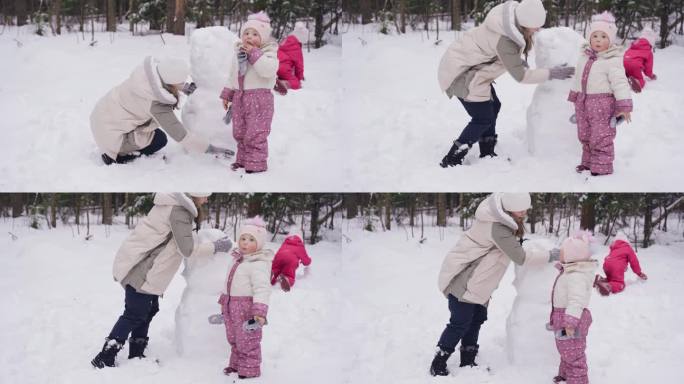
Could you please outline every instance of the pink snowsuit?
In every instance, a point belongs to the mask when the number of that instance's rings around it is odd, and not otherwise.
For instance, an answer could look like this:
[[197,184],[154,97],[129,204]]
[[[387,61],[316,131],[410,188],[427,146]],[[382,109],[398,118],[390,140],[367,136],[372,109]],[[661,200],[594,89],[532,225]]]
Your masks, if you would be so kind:
[[256,315],[266,318],[268,306],[264,304],[254,302],[252,296],[231,296],[231,288],[236,271],[244,260],[240,252],[236,250],[232,252],[235,261],[228,275],[226,288],[228,293],[220,296],[218,302],[221,306],[226,332],[227,340],[231,348],[228,368],[241,376],[250,377],[260,377],[261,349],[262,329],[252,330],[245,330],[242,325]]
[[305,266],[310,265],[311,260],[306,251],[303,241],[297,236],[288,236],[277,252],[273,261],[271,279],[271,285],[275,284],[278,278],[281,274],[287,278],[290,286],[293,286],[295,282],[296,269],[298,268],[300,262]]
[[646,83],[643,74],[652,79],[656,76],[653,73],[653,55],[652,46],[646,38],[641,38],[632,43],[629,49],[625,52],[623,61],[627,77],[635,77],[639,82],[642,89],[643,89]]
[[625,289],[624,275],[628,264],[630,265],[632,270],[636,275],[640,276],[642,273],[637,256],[630,244],[622,240],[615,240],[610,247],[610,253],[604,260],[603,268],[607,279],[611,286],[612,293],[618,293]]
[[550,321],[551,327],[554,332],[569,327],[574,328],[579,337],[563,340],[556,338],[555,340],[556,346],[561,358],[559,366],[558,375],[565,379],[568,384],[588,384],[588,369],[585,352],[586,348],[586,339],[592,320],[591,312],[585,307],[582,311],[579,319],[571,315],[565,313],[566,308],[555,308],[553,298],[559,278],[566,272],[562,268],[554,283],[552,291],[552,310],[550,316]]
[[[585,49],[583,53],[584,57],[580,57],[576,73],[581,73],[580,90],[572,89],[567,100],[574,103],[578,130],[578,138],[582,145],[581,166],[589,170],[593,173],[601,175],[613,173],[614,147],[614,139],[616,135],[616,129],[610,126],[611,117],[620,112],[632,112],[632,98],[616,99],[614,89],[619,87],[622,95],[626,94],[629,98],[629,87],[625,76],[621,58],[618,64],[614,57],[616,49],[611,49],[605,55],[611,54],[614,56],[602,56],[603,52],[598,54],[591,49]],[[593,87],[607,92],[593,93],[587,90],[593,85],[588,84],[592,68],[596,62],[604,60],[600,67],[602,72],[592,75],[593,79],[598,85]],[[586,60],[584,66],[580,64]],[[619,68],[614,67],[619,64]]]
[[290,89],[301,89],[301,82],[304,78],[304,63],[301,42],[293,35],[287,37],[283,44],[279,46],[278,51],[279,68],[277,73],[278,79],[288,81]]
[[[221,98],[232,102],[232,114],[233,136],[237,143],[236,163],[238,167],[244,167],[246,171],[258,172],[267,170],[268,146],[267,138],[271,130],[271,125],[274,113],[274,98],[270,88],[245,89],[245,74],[237,74],[238,89],[224,88],[221,94]],[[248,55],[249,66],[253,66],[262,56],[262,51],[255,47]],[[248,67],[247,71],[252,70]]]

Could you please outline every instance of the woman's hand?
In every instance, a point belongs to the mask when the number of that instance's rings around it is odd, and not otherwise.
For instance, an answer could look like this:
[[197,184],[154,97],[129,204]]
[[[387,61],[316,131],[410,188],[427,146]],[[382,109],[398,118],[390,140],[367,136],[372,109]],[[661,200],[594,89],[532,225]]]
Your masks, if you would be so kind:
[[571,77],[575,74],[575,68],[565,65],[560,65],[562,66],[557,66],[549,69],[549,79],[551,80],[555,79],[562,80],[567,79]]
[[617,114],[617,117],[621,116],[625,117],[624,118],[627,123],[631,123],[631,112],[621,112]]
[[266,323],[266,319],[260,316],[254,316],[254,320],[256,321],[262,326]]
[[223,99],[223,104],[224,110],[228,110],[229,107],[231,103],[229,100],[225,99]]

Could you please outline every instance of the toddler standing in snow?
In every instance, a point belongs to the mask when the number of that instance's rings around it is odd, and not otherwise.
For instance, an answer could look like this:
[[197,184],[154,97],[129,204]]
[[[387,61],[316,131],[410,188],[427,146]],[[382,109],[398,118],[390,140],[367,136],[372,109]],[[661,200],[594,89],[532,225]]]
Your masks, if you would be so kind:
[[641,33],[639,39],[635,41],[625,53],[623,61],[627,77],[632,90],[639,94],[646,84],[643,75],[644,73],[652,80],[656,80],[656,76],[653,72],[653,49],[657,35],[651,28],[645,28]]
[[566,239],[561,246],[559,273],[552,290],[552,310],[550,318],[550,327],[556,334],[556,345],[561,357],[558,374],[552,381],[556,383],[565,381],[569,384],[588,384],[588,370],[585,353],[588,330],[592,322],[591,312],[587,309],[591,295],[594,273],[598,265],[597,260],[590,260],[591,254],[588,243],[590,235],[587,234]]
[[278,79],[276,83],[275,89],[279,94],[283,95],[287,94],[289,88],[296,90],[301,88],[301,83],[304,79],[304,64],[302,48],[303,43],[308,41],[308,30],[303,22],[296,22],[295,27],[293,31],[278,48],[278,53],[279,67],[277,73]]
[[622,116],[627,122],[631,121],[632,102],[630,92],[630,88],[625,75],[620,48],[615,43],[617,28],[612,15],[605,13],[594,17],[589,32],[589,43],[583,46],[576,68],[577,80],[567,99],[575,104],[575,112],[578,129],[578,138],[582,145],[582,153],[581,164],[576,167],[578,174],[588,169],[593,176],[609,174],[613,173],[614,148],[614,140],[616,133],[614,116]]
[[247,173],[263,172],[267,170],[268,145],[267,139],[270,132],[274,109],[273,90],[276,80],[276,72],[278,68],[277,51],[277,46],[271,37],[271,31],[270,20],[264,12],[250,15],[241,30],[241,39],[236,45],[236,54],[233,60],[233,68],[230,75],[228,84],[223,90],[220,97],[223,101],[224,109],[231,108],[233,127],[233,136],[237,143],[237,153],[236,160],[231,166],[232,171],[244,168]]
[[601,294],[605,296],[611,293],[618,293],[625,289],[624,275],[629,265],[634,273],[643,280],[647,280],[647,275],[642,271],[636,254],[628,241],[625,241],[626,237],[622,237],[625,239],[616,239],[610,246],[610,253],[604,260],[603,269],[606,275],[606,278],[596,274],[595,285]]
[[262,327],[266,322],[269,298],[271,291],[269,280],[273,255],[272,250],[262,250],[266,239],[266,231],[263,221],[259,219],[252,219],[240,228],[238,240],[238,248],[232,252],[234,262],[228,273],[219,302],[224,320],[227,338],[231,348],[228,366],[222,371],[227,375],[236,372],[239,378],[248,378],[260,376]]
[[296,271],[300,263],[308,267],[311,263],[311,259],[307,253],[301,236],[298,232],[287,237],[277,252],[273,261],[272,265],[271,284],[273,285],[279,282],[282,289],[287,293],[295,282]]

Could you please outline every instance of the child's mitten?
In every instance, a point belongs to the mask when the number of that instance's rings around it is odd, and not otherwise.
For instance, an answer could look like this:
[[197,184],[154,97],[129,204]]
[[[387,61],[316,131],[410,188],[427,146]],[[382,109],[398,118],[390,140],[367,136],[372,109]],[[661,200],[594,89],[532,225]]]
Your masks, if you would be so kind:
[[222,314],[213,314],[208,317],[208,322],[211,324],[223,324],[224,322],[224,318]]

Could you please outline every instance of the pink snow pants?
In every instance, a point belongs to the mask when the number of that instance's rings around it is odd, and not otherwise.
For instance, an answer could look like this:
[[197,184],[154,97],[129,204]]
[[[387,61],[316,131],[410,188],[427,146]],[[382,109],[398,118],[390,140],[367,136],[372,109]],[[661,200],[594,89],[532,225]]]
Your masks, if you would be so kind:
[[582,145],[582,152],[581,165],[590,169],[592,173],[604,175],[613,173],[614,147],[614,141],[616,134],[616,129],[610,127],[610,120],[615,112],[615,99],[613,95],[608,93],[602,94],[588,94],[583,100],[579,99],[575,102],[575,108],[578,131],[578,138]]
[[260,343],[262,338],[262,328],[252,331],[247,331],[243,329],[243,323],[248,320],[253,318],[252,309],[252,297],[240,297],[230,296],[228,303],[227,308],[223,307],[224,322],[226,329],[226,336],[231,348],[228,366],[238,372],[238,375],[248,377],[260,377],[261,351]]
[[[558,372],[558,375],[564,378],[568,384],[588,384],[588,369],[585,352],[586,348],[586,338],[590,326],[592,322],[591,312],[584,308],[579,324],[576,328],[576,332],[580,332],[580,338],[564,340],[555,339],[557,349],[560,355],[561,359]],[[555,329],[560,329],[559,324],[564,324],[564,309],[554,309],[552,313],[552,323]]]
[[233,136],[237,143],[236,163],[243,166],[246,171],[267,171],[268,144],[267,139],[271,129],[271,125],[274,113],[274,99],[270,89],[250,89],[252,90],[236,91],[232,99],[233,117]]
[[603,268],[606,275],[606,278],[610,285],[612,293],[618,293],[624,290],[625,286],[624,279],[625,270],[619,265],[612,264],[608,264],[604,263]]

